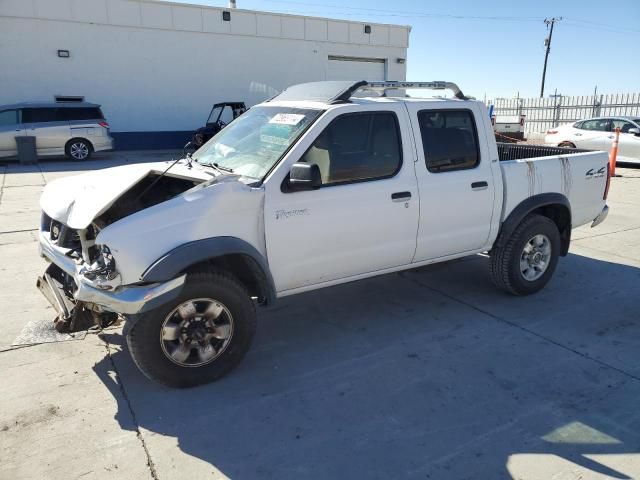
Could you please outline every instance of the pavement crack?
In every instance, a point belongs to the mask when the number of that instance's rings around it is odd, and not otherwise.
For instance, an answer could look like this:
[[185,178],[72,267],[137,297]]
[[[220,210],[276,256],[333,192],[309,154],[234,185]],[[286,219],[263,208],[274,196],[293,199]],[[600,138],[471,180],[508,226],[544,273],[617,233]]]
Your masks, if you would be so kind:
[[463,300],[458,298],[443,291],[425,284],[419,280],[408,276],[405,272],[401,272],[399,275],[422,287],[429,289],[451,300],[466,306],[495,320],[517,329],[521,330],[540,339],[600,365],[613,370],[629,378],[640,382],[640,376],[635,375],[599,359],[592,357],[587,354],[568,346],[553,339],[521,325],[515,322],[505,319]]
[[40,230],[37,228],[32,228],[30,229],[21,229],[5,231],[0,231],[0,235],[10,234],[14,233],[33,232]]
[[106,339],[102,338],[105,343],[106,352],[116,377],[118,385],[125,401],[135,426],[137,438],[138,438],[144,451],[152,480],[157,480],[158,476],[149,450],[144,439],[134,410],[123,383],[122,379],[111,354],[111,347],[109,343]]

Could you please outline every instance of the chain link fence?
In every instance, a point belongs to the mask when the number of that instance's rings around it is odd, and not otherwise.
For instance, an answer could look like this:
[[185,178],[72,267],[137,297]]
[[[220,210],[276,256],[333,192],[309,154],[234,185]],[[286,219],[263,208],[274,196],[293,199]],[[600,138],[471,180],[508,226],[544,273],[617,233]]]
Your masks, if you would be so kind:
[[574,122],[581,119],[602,116],[640,116],[640,93],[596,95],[584,96],[557,96],[546,98],[520,98],[506,99],[500,98],[486,102],[494,107],[494,114],[498,116],[507,115],[525,115],[525,133],[545,132],[549,129],[562,124]]

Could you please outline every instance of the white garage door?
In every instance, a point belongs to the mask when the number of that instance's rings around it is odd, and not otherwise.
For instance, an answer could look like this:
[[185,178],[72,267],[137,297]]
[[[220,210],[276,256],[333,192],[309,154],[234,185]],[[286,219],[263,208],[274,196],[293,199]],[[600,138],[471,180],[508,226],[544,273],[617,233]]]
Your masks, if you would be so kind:
[[330,56],[328,56],[328,67],[327,80],[361,80],[376,81],[385,80],[385,59]]

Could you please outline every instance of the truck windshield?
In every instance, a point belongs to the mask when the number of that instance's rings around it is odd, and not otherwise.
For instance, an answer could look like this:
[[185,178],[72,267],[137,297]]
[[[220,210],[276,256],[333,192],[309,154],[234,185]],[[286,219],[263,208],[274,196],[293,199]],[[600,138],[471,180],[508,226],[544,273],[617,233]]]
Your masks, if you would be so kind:
[[261,179],[281,158],[286,151],[319,116],[323,110],[270,106],[258,106],[250,109],[224,128],[193,154],[193,158],[202,165],[213,165],[225,170],[229,170],[246,177]]

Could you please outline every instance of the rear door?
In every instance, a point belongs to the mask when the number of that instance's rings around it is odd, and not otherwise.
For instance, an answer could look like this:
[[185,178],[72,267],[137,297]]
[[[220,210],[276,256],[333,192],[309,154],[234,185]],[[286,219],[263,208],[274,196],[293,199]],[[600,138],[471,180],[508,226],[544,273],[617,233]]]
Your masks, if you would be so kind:
[[491,158],[486,135],[487,127],[483,122],[482,110],[474,104],[453,108],[433,102],[434,107],[412,102],[407,104],[415,131],[418,154],[416,173],[420,198],[420,215],[415,262],[475,251],[484,247],[489,239],[496,200],[495,171],[500,171],[496,158]]
[[15,137],[24,135],[24,130],[20,122],[20,110],[16,109],[12,109],[10,110],[4,110],[0,111],[0,157],[7,157],[17,155],[17,147]]
[[98,124],[104,120],[101,110],[97,107],[65,107],[60,109],[58,117],[62,120],[68,121],[70,128],[70,137],[77,138],[83,138],[88,140],[94,145],[103,142],[102,137],[106,135],[107,130]]
[[[415,250],[418,219],[418,196],[414,167],[415,151],[406,110],[399,103],[373,105],[351,105],[332,110],[319,119],[308,136],[304,137],[274,174],[265,182],[265,234],[268,258],[278,293],[370,273],[384,269],[410,264]],[[318,164],[322,177],[322,187],[311,191],[287,191],[283,186],[291,166],[296,161]]]
[[54,107],[41,107],[37,108],[27,108],[23,109],[23,120],[27,136],[36,136],[36,144],[38,155],[60,155],[64,153],[64,148],[66,143],[70,138],[70,128],[68,120],[65,119],[61,109]]
[[611,123],[609,119],[592,119],[581,122],[579,128],[574,128],[572,137],[570,141],[575,144],[577,148],[580,148],[592,150],[602,150],[606,139],[609,135]]

